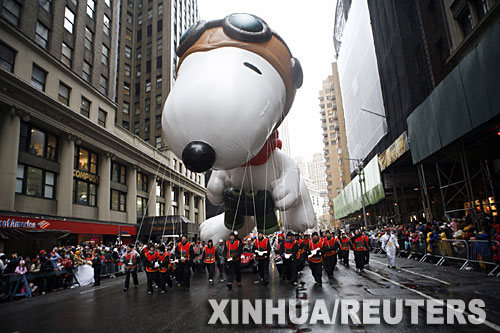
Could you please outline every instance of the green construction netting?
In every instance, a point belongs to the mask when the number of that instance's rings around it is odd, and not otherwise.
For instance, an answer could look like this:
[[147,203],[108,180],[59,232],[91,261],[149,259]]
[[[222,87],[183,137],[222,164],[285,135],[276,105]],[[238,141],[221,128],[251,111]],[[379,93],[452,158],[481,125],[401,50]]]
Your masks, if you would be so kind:
[[[334,214],[336,219],[340,219],[352,213],[362,209],[361,191],[359,179],[359,174],[340,192],[334,200]],[[381,175],[378,160],[378,155],[376,155],[366,166],[363,170],[365,179],[365,190],[364,197],[366,206],[377,203],[385,197],[384,189],[381,180]]]
[[417,107],[407,120],[410,145],[414,165],[500,113],[500,67],[499,63],[500,55],[500,24],[494,24],[480,42],[436,88],[422,104]]

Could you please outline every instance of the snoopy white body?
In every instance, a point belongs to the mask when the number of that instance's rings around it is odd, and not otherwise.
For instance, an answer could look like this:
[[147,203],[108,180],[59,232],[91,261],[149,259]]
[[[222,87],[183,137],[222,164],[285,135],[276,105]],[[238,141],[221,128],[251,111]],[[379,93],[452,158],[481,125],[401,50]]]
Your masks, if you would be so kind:
[[[259,152],[276,127],[283,119],[286,100],[286,90],[282,79],[274,67],[258,54],[235,47],[222,47],[210,51],[194,53],[185,58],[179,69],[178,78],[165,104],[162,120],[163,130],[170,148],[177,156],[181,156],[186,146],[193,141],[202,142],[211,146],[216,154],[216,160],[212,167],[213,171],[207,188],[207,198],[214,205],[224,205],[223,190],[231,186],[245,189],[268,190],[271,194],[276,208],[283,211],[282,222],[287,230],[302,231],[315,225],[314,212],[308,191],[304,183],[300,178],[300,172],[295,162],[275,148],[266,163],[256,166],[243,166]],[[200,227],[200,236],[202,240],[227,238],[231,231],[225,227],[223,213],[202,223]],[[255,223],[253,217],[245,217],[245,226],[238,231],[245,235],[253,230]]]

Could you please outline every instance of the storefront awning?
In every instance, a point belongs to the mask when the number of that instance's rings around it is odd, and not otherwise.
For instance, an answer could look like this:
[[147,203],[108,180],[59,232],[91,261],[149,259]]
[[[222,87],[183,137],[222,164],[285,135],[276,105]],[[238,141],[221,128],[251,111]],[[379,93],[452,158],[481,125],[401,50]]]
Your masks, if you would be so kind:
[[[362,209],[361,190],[359,180],[359,174],[340,192],[334,200],[334,214],[336,219],[344,218],[350,214]],[[365,184],[364,189],[364,198],[366,206],[377,203],[385,197],[384,189],[382,184],[378,158],[377,154],[366,166],[363,171],[364,171]]]
[[474,49],[466,56],[416,109],[407,119],[411,151],[414,164],[418,163],[492,118],[500,113],[500,67],[498,63],[500,56],[500,24],[494,24]]
[[61,239],[69,235],[69,231],[53,230],[37,230],[15,229],[10,229],[0,228],[0,239],[4,240],[21,239],[30,239],[34,240],[41,239]]

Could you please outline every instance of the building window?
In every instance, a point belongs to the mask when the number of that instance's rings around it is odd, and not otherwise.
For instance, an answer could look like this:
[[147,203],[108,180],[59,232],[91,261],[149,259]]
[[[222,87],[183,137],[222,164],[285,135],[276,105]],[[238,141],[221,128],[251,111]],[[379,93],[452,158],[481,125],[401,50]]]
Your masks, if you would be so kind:
[[148,136],[147,132],[148,134],[150,127],[150,119],[148,118],[147,117],[144,121],[144,133],[145,131]]
[[158,69],[162,67],[162,56],[158,56],[157,59],[157,64],[156,68]]
[[112,189],[111,190],[111,205],[110,210],[125,212],[126,210],[126,193]]
[[138,42],[142,40],[142,29],[138,29],[140,30],[137,30],[136,34],[136,38]]
[[135,135],[139,135],[140,133],[140,123],[139,121],[135,121],[134,124],[134,133]]
[[139,172],[137,172],[137,190],[141,191],[148,192],[148,177],[146,174]]
[[105,4],[109,7],[111,8],[112,6],[112,0],[105,0]]
[[474,6],[478,16],[479,20],[486,16],[486,15],[490,9],[489,0],[474,0],[473,3]]
[[151,20],[153,15],[153,13],[152,8],[148,8],[147,12],[147,16],[148,20]]
[[131,67],[129,64],[124,64],[124,73],[126,77],[130,77]]
[[152,52],[152,43],[150,42],[148,42],[146,46],[146,56],[149,57],[151,56]]
[[98,124],[103,127],[106,127],[107,113],[107,112],[101,109],[99,109],[98,112]]
[[130,83],[126,82],[124,82],[124,95],[129,96],[130,96]]
[[157,180],[156,183],[156,196],[163,197],[164,197],[165,193],[165,183],[163,181],[159,180]]
[[141,47],[137,47],[136,50],[136,57],[138,60],[142,58]]
[[157,130],[160,130],[161,128],[161,113],[160,115],[156,115],[155,118],[155,125]]
[[131,59],[131,48],[127,46],[125,46],[125,56],[127,59]]
[[145,216],[147,213],[147,198],[139,197],[138,195],[137,200],[137,206],[136,204],[137,212],[137,216]]
[[127,11],[126,18],[127,23],[133,25],[133,14],[131,12]]
[[158,150],[159,149],[162,147],[162,141],[161,136],[156,136],[155,139],[155,146]]
[[126,167],[116,162],[112,162],[111,175],[111,181],[119,183],[126,185]]
[[88,16],[92,19],[94,18],[94,6],[95,8],[94,0],[87,0],[87,4],[86,11]]
[[157,23],[157,32],[161,32],[162,30],[162,20],[158,20]]
[[26,152],[39,157],[54,161],[57,161],[58,140],[56,136],[52,134],[42,130],[34,127],[28,124],[23,122],[21,125],[20,136],[19,151]]
[[473,25],[472,16],[468,6],[465,6],[464,8],[457,18],[457,20],[463,33],[464,37],[468,36],[472,31],[473,29]]
[[127,130],[129,130],[130,127],[129,122],[130,121],[123,120],[122,123],[122,127]]
[[72,63],[72,50],[67,44],[63,42],[62,45],[61,60],[66,66],[71,67]]
[[162,85],[162,76],[160,75],[158,75],[156,79],[156,87],[157,89],[161,89]]
[[151,82],[148,78],[148,80],[146,80],[146,86],[145,90],[146,92],[150,92],[151,90]]
[[41,197],[51,199],[55,199],[55,175],[54,173],[37,168],[22,164],[18,164],[17,168],[16,183],[16,193],[20,193],[28,196]]
[[16,51],[2,43],[0,43],[0,67],[12,73],[14,70],[14,65],[15,61]]
[[49,13],[51,13],[52,0],[39,0],[39,6]]
[[157,10],[157,15],[160,16],[163,14],[163,5],[162,3],[158,3]]
[[37,21],[36,31],[35,38],[35,42],[45,49],[47,49],[48,46],[49,32],[48,28],[44,25],[41,22]]
[[87,27],[85,29],[85,48],[90,51],[94,50],[93,49],[93,35],[94,35],[92,31]]
[[47,72],[43,70],[39,67],[37,65],[33,64],[32,71],[31,84],[38,89],[45,92],[45,88]]
[[102,64],[106,66],[108,66],[109,62],[109,48],[107,46],[103,45],[102,48]]
[[79,146],[75,147],[74,164],[75,171],[73,181],[73,203],[79,204],[81,205],[96,206],[97,202],[97,181],[98,159],[97,154],[90,151]]
[[80,113],[84,116],[88,118],[89,118],[90,112],[90,106],[91,102],[87,99],[83,97],[81,99]]
[[107,15],[104,14],[103,21],[103,31],[105,35],[109,36],[110,32],[110,20]]
[[71,89],[70,87],[61,82],[59,84],[58,101],[68,106],[69,106],[70,93]]
[[155,101],[156,103],[156,109],[158,109],[162,107],[162,96],[160,95],[156,95]]
[[142,25],[142,13],[139,13],[137,19],[137,23],[138,25]]
[[130,112],[130,103],[127,102],[123,102],[123,113],[128,115]]
[[135,104],[135,108],[134,109],[135,115],[139,115],[140,113],[140,102],[136,102]]
[[74,14],[67,6],[65,9],[65,14],[64,27],[69,33],[73,33],[74,25]]
[[148,60],[146,63],[146,73],[150,73],[151,71],[151,60]]
[[132,39],[132,31],[128,28],[126,28],[125,39],[129,41],[133,40]]
[[152,25],[150,24],[148,25],[147,26],[147,35],[148,37],[152,35]]
[[150,112],[150,98],[147,98],[145,101],[145,112],[148,113]]
[[2,16],[8,21],[12,24],[16,26],[19,26],[19,22],[21,11],[21,6],[17,1],[11,0],[4,0],[3,5]]
[[158,51],[162,50],[163,46],[163,44],[162,37],[158,37],[160,38],[157,38],[157,49]]
[[137,65],[136,68],[136,76],[139,77],[140,77],[142,73],[141,72],[141,65]]
[[88,62],[84,61],[83,63],[82,70],[82,77],[85,81],[90,82],[91,80],[91,69],[92,67]]
[[165,216],[165,203],[160,202],[156,202],[156,216]]
[[100,92],[106,95],[107,95],[108,91],[108,79],[102,75],[101,74],[100,81],[100,86],[99,88]]

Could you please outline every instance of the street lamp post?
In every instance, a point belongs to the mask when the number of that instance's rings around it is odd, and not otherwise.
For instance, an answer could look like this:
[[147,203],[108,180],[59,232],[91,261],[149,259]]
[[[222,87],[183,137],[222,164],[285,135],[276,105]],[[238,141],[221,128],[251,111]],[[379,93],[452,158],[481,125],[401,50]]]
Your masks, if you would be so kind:
[[366,210],[364,196],[363,186],[364,180],[364,176],[363,163],[362,161],[358,161],[357,171],[359,176],[359,180],[361,193],[361,197],[363,214],[363,219],[365,227],[366,232],[368,228],[367,227]]

